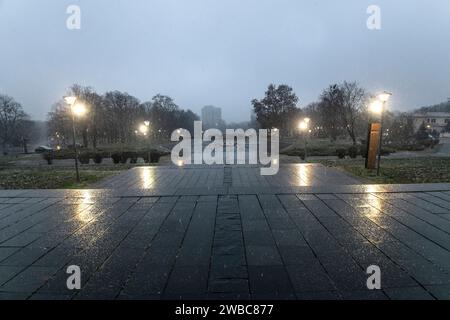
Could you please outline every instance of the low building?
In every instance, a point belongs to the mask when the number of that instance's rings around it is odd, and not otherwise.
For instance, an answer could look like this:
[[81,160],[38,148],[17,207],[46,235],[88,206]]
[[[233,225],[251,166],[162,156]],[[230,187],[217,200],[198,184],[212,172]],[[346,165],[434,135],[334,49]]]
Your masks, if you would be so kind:
[[429,112],[425,113],[417,113],[413,115],[414,125],[414,129],[417,131],[423,123],[425,124],[429,130],[435,130],[441,133],[445,131],[445,129],[450,121],[450,113],[444,112]]

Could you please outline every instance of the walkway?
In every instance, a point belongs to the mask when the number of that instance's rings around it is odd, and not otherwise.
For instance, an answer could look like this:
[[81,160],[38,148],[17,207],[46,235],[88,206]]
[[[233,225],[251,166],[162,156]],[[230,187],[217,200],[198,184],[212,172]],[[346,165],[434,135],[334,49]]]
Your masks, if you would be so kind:
[[[414,299],[450,299],[450,184],[375,186],[352,184],[353,180],[329,169],[304,166],[284,166],[279,176],[263,178],[256,174],[256,168],[144,168],[135,170],[106,182],[101,190],[22,190],[0,191],[0,299],[222,299]],[[75,264],[81,268],[82,290],[69,291],[66,285],[67,267]],[[381,290],[368,290],[366,269],[373,264],[381,268]],[[341,177],[348,185],[336,184]]]

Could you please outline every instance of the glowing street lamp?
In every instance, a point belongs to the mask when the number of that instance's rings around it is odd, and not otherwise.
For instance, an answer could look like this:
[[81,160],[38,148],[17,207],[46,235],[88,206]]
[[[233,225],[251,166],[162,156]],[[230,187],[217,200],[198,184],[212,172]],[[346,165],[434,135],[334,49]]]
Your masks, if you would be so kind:
[[149,127],[144,124],[139,127],[139,132],[144,135],[148,135],[147,134],[149,130]]
[[379,177],[380,173],[381,158],[382,144],[383,128],[384,110],[385,112],[387,102],[389,101],[392,95],[393,94],[387,91],[385,91],[377,95],[377,100],[375,100],[371,103],[370,107],[370,111],[375,114],[379,114],[380,116],[380,133],[378,151],[377,176],[378,175]]
[[75,116],[80,117],[84,116],[87,112],[87,110],[84,104],[78,103],[77,103],[72,106],[72,111]]
[[138,131],[144,136],[146,137],[148,136],[149,149],[148,150],[148,157],[150,163],[151,154],[150,141],[151,138],[150,135],[150,121],[144,121],[139,127]]
[[80,117],[84,116],[87,112],[85,105],[81,103],[77,103],[77,97],[73,96],[67,96],[65,97],[64,98],[65,102],[70,106],[70,109],[72,114],[72,118],[73,140],[73,144],[75,155],[76,182],[80,182],[80,178],[78,164],[78,153],[76,143],[76,134],[75,121],[75,117]]
[[374,100],[370,105],[369,107],[370,111],[371,112],[375,114],[381,114],[383,111],[383,102],[382,102],[379,100]]
[[311,121],[310,118],[305,118],[299,122],[298,127],[300,131],[304,133],[304,156],[305,162],[307,159],[307,149],[308,141],[307,137],[309,132],[311,132],[309,129],[309,125]]
[[303,132],[307,131],[308,127],[308,123],[304,121],[301,121],[298,126],[299,130]]

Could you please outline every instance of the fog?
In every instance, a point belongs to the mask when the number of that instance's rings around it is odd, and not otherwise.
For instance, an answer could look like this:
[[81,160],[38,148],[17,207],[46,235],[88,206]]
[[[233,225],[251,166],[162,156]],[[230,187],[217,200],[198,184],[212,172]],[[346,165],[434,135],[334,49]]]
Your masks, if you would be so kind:
[[[450,94],[450,18],[450,2],[446,0],[422,1],[376,1],[381,10],[381,30],[368,30],[366,23],[369,16],[365,10],[375,1],[355,0],[337,1],[259,0],[191,0],[187,1],[161,0],[113,0],[70,0],[2,0],[0,4],[0,93],[14,96],[34,119],[44,119],[52,104],[59,99],[73,83],[92,86],[100,93],[115,89],[128,92],[143,101],[149,100],[157,93],[171,95],[180,107],[191,109],[198,114],[204,105],[214,105],[222,108],[225,121],[244,121],[250,118],[251,99],[262,97],[269,83],[292,85],[300,100],[299,106],[304,106],[317,98],[323,89],[332,83],[346,80],[358,82],[370,91],[389,90],[394,93],[391,108],[395,110],[405,110],[446,101]],[[70,30],[66,27],[67,7],[74,4],[81,8],[81,30]]]

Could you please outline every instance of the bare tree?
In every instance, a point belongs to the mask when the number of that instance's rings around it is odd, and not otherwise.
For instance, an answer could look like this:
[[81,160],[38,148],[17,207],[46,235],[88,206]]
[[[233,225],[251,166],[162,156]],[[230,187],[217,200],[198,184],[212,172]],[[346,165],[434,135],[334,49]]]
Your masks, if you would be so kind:
[[122,143],[129,141],[134,131],[132,128],[136,126],[135,119],[140,110],[140,103],[138,99],[126,93],[118,91],[114,91],[110,92],[107,92],[104,97],[104,105],[107,110],[111,113],[111,117],[109,117],[110,125],[116,128],[119,140]]
[[346,83],[330,85],[321,95],[318,109],[324,129],[334,141],[345,130],[352,140],[353,144],[357,144],[357,137],[361,130],[365,127],[367,114],[366,108],[368,97],[365,90],[358,86],[356,82]]
[[342,92],[338,85],[334,84],[329,86],[328,88],[324,90],[320,97],[320,101],[318,104],[317,109],[319,116],[319,121],[325,133],[330,137],[332,141],[336,141],[338,137],[342,134],[342,125],[341,120],[339,114],[342,104]]
[[17,136],[19,133],[19,129],[22,128],[22,124],[28,117],[23,110],[22,106],[11,97],[4,95],[0,95],[0,138],[3,152],[6,152],[7,145],[12,143],[16,140],[21,138]]
[[52,111],[48,113],[48,119],[47,124],[48,136],[52,137],[57,140],[57,145],[65,145],[71,141],[70,138],[72,134],[72,129],[70,113],[69,106],[63,101],[65,100],[61,100],[52,105]]
[[77,120],[80,122],[80,129],[83,140],[83,145],[88,148],[89,145],[89,140],[91,140],[93,147],[96,148],[97,146],[98,134],[99,123],[101,119],[102,97],[94,91],[94,89],[90,87],[85,87],[75,84],[70,88],[70,95],[73,95],[77,97],[77,102],[84,103],[88,111],[87,117],[83,118]]
[[345,82],[339,86],[342,96],[342,105],[340,106],[339,113],[344,127],[348,133],[354,145],[356,145],[357,141],[357,134],[359,130],[361,122],[367,123],[363,120],[366,112],[368,96],[363,88],[359,87],[356,82],[349,83]]

